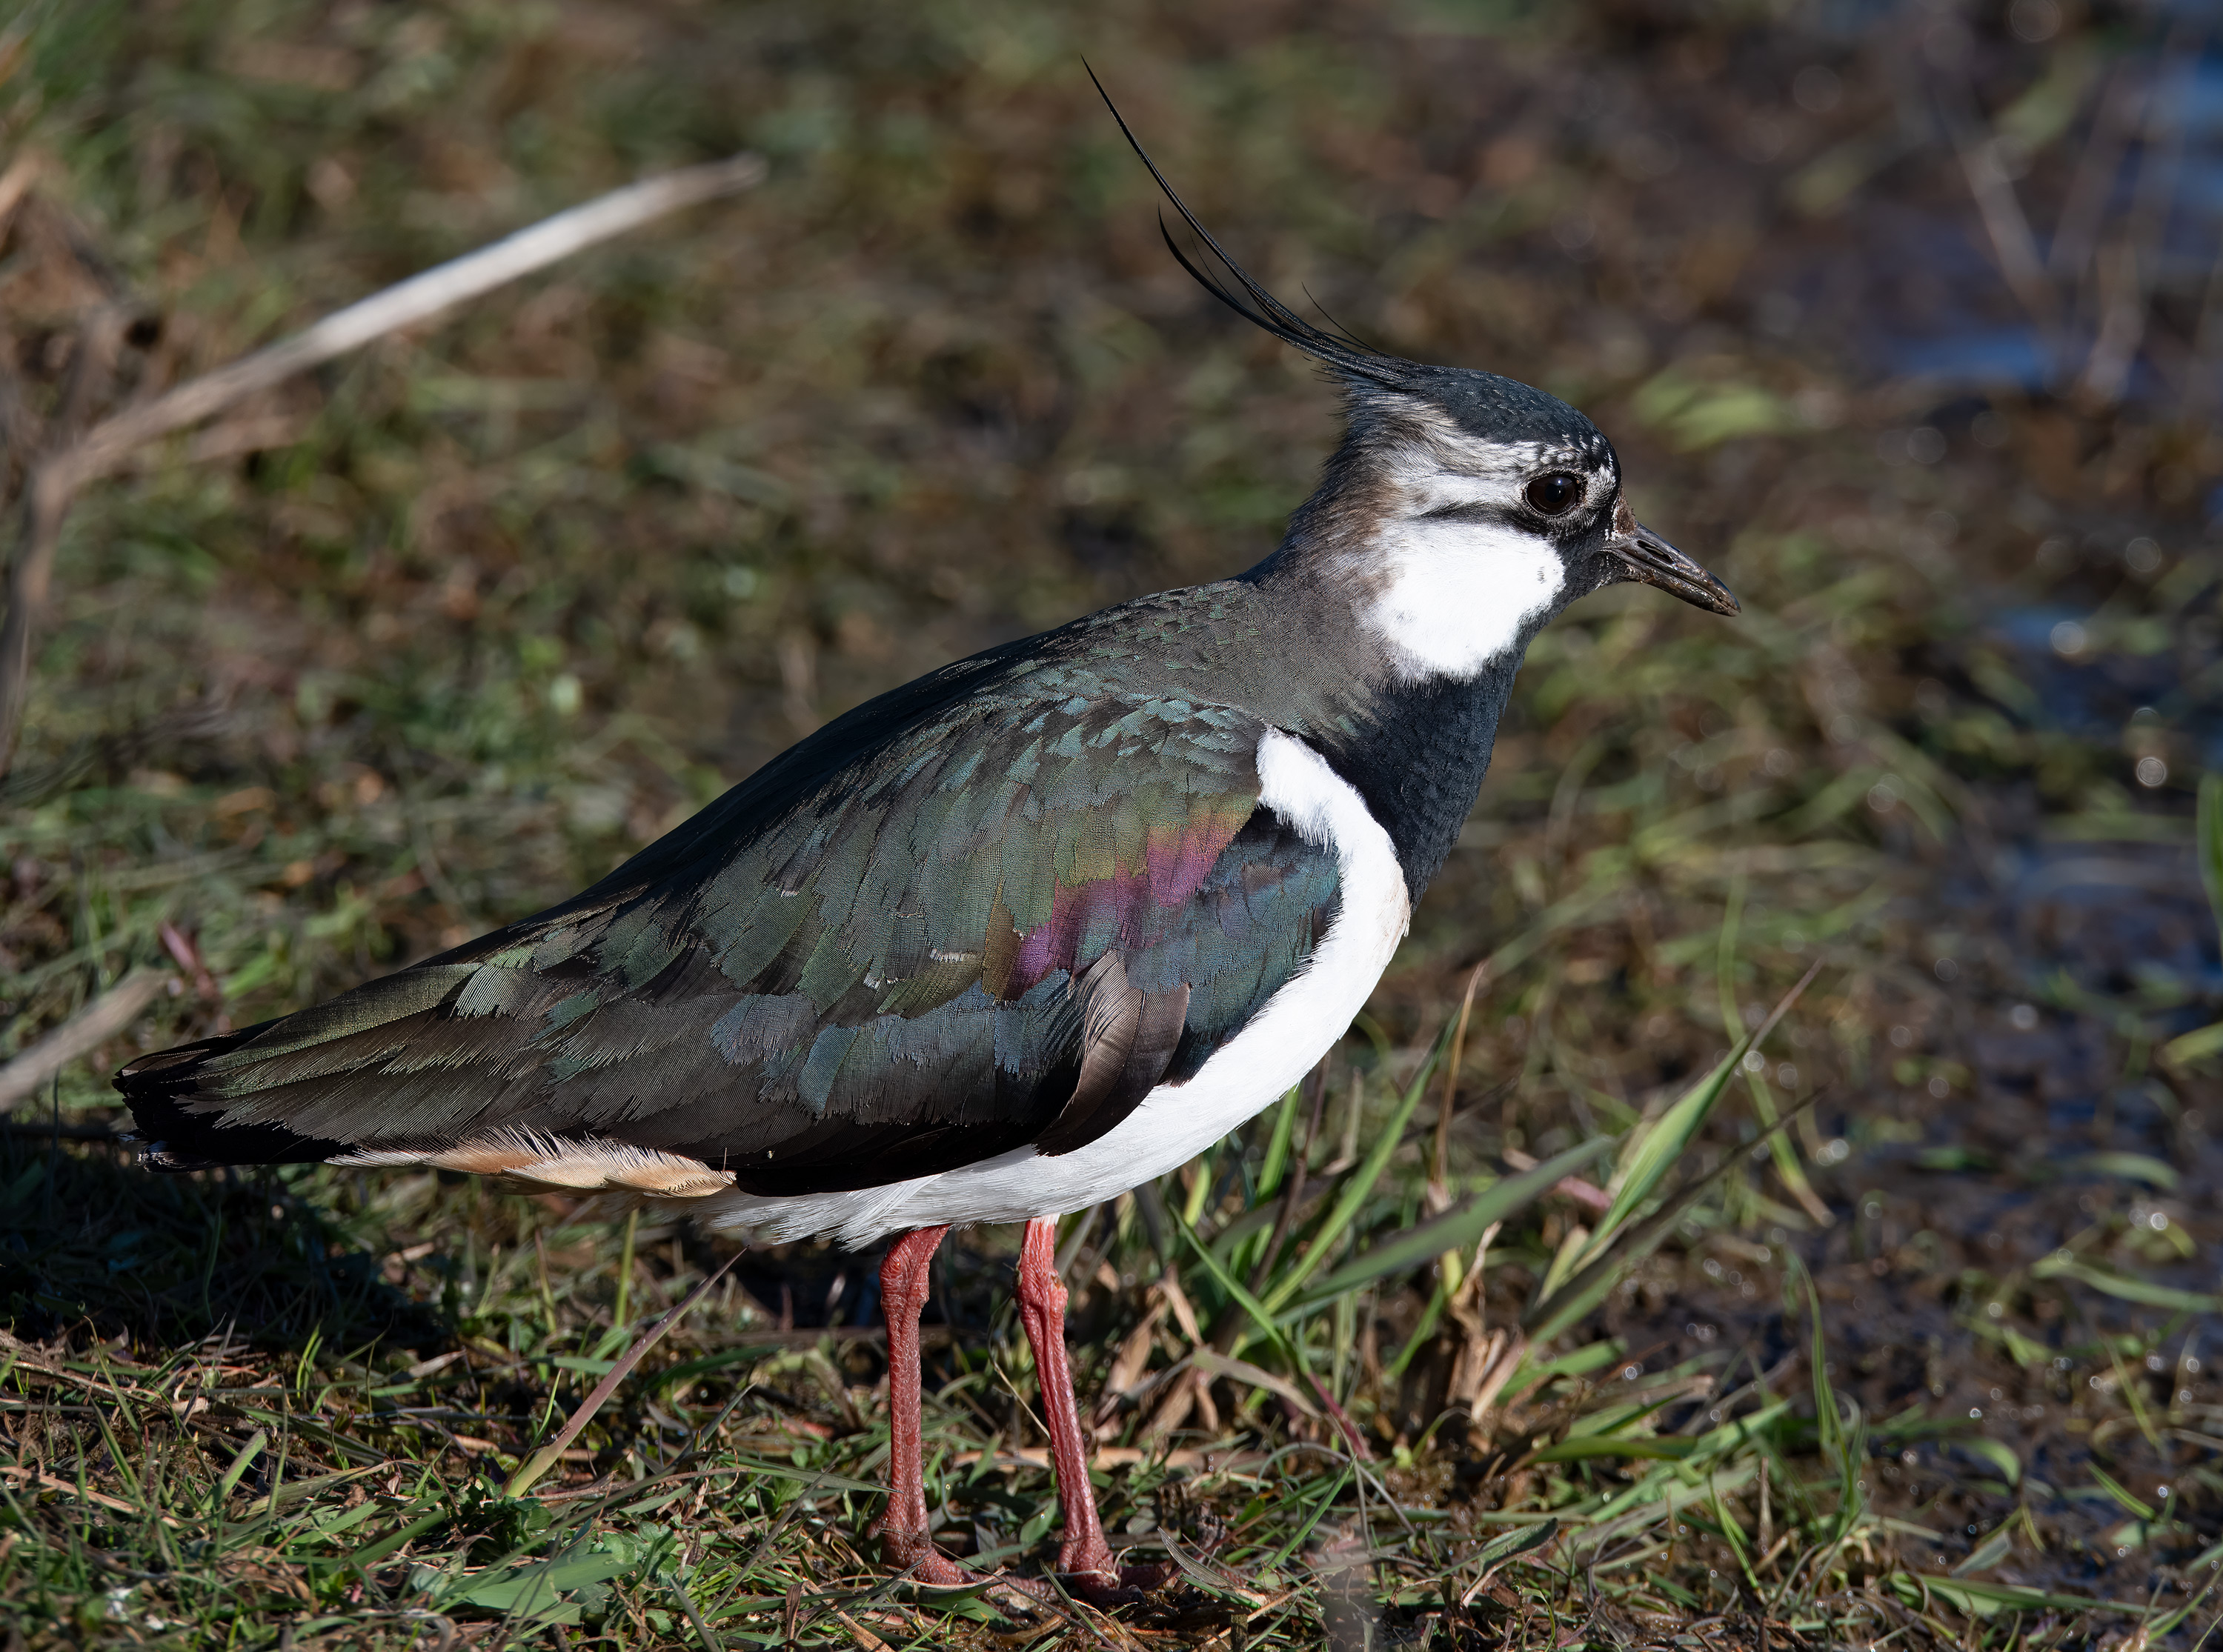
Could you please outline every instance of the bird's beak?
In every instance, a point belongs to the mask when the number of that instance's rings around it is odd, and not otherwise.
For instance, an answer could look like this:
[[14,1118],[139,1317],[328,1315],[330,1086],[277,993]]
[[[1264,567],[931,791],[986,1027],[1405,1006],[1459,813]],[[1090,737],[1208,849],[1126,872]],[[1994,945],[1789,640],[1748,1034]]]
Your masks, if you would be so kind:
[[1619,578],[1653,585],[1697,606],[1723,615],[1735,615],[1741,611],[1737,599],[1718,578],[1656,533],[1637,522],[1625,504],[1621,507],[1612,534],[1602,548],[1624,565]]

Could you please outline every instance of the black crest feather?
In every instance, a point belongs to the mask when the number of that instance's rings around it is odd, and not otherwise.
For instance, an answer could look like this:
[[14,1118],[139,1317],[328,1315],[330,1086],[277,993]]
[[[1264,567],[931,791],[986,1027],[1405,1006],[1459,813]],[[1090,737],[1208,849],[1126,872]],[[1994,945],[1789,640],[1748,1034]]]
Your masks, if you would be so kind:
[[1240,266],[1185,204],[1137,139],[1091,68],[1087,72],[1126,140],[1222,274],[1200,266],[1175,242],[1161,215],[1161,230],[1174,258],[1207,292],[1250,323],[1326,366],[1354,390],[1353,416],[1368,411],[1370,386],[1423,399],[1480,439],[1535,443],[1610,458],[1610,445],[1587,417],[1546,392],[1488,371],[1420,363],[1378,350],[1330,319],[1330,329],[1320,328],[1294,311]]
[[1238,264],[1187,205],[1134,134],[1093,69],[1083,64],[1120,130],[1179,215],[1225,273],[1225,280],[1200,267],[1176,242],[1161,214],[1161,230],[1168,248],[1183,268],[1214,298],[1256,326],[1339,372],[1398,389],[1410,389],[1414,374],[1428,371],[1420,365],[1373,349],[1338,326],[1335,331],[1323,330],[1290,309]]

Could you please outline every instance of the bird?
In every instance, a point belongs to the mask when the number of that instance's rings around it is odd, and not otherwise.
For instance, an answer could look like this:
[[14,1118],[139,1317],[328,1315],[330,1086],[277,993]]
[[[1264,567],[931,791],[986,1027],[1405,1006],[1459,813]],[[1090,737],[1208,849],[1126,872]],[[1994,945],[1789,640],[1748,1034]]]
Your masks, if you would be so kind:
[[1230,578],[1140,597],[944,666],[834,719],[576,896],[294,1014],[139,1057],[117,1073],[144,1165],[171,1172],[280,1161],[435,1168],[687,1210],[707,1228],[762,1242],[828,1237],[855,1249],[890,1241],[880,1270],[889,1370],[889,1498],[876,1523],[886,1562],[929,1586],[974,1580],[933,1543],[923,1483],[919,1335],[931,1259],[951,1227],[1023,1223],[1015,1295],[1036,1361],[1063,1527],[1056,1567],[1072,1586],[1105,1597],[1137,1586],[1107,1545],[1090,1488],[1054,1247],[1058,1220],[1174,1171],[1289,1090],[1340,1039],[1383,973],[1477,798],[1516,671],[1533,638],[1578,599],[1622,581],[1646,582],[1716,614],[1740,611],[1724,583],[1634,517],[1615,447],[1586,415],[1539,388],[1480,369],[1420,363],[1303,318],[1245,271],[1188,208],[1113,108],[1113,117],[1195,241],[1193,258],[1159,220],[1172,255],[1220,304],[1314,362],[1342,393],[1343,434],[1274,551]]

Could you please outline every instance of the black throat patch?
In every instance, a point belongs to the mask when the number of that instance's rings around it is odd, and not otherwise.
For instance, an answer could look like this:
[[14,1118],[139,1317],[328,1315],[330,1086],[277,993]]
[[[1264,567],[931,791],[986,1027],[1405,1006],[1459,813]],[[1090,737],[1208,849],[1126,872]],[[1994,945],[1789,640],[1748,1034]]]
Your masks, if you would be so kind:
[[1359,792],[1371,814],[1389,835],[1414,905],[1444,863],[1478,795],[1522,650],[1515,650],[1470,678],[1439,677],[1375,689],[1363,711],[1329,727],[1306,732],[1336,772]]

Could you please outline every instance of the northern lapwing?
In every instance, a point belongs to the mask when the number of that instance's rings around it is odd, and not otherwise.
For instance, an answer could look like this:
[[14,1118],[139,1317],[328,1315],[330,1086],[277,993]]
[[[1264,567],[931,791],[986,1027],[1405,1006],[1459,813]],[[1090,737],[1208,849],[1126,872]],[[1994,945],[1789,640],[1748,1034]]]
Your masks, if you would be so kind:
[[1063,1335],[1065,1291],[1054,1264],[1055,1220],[1174,1170],[1285,1093],[1338,1041],[1382,973],[1476,800],[1516,669],[1537,631],[1575,600],[1620,581],[1644,581],[1717,614],[1738,612],[1725,586],[1633,517],[1614,447],[1584,415],[1547,393],[1491,373],[1408,361],[1300,318],[1230,258],[1149,166],[1204,250],[1181,264],[1229,308],[1322,365],[1344,392],[1346,430],[1275,551],[1244,574],[1133,600],[947,666],[833,720],[583,893],[538,914],[294,1014],[145,1057],[119,1072],[148,1165],[166,1171],[290,1161],[450,1169],[680,1206],[712,1228],[779,1241],[824,1235],[857,1247],[894,1235],[881,1271],[890,1364],[890,1502],[878,1523],[891,1560],[929,1584],[967,1580],[932,1544],[922,1479],[918,1328],[933,1253],[952,1225],[1025,1223],[1017,1293],[1036,1359],[1064,1523],[1060,1567],[1096,1593],[1121,1585],[1095,1511]]

